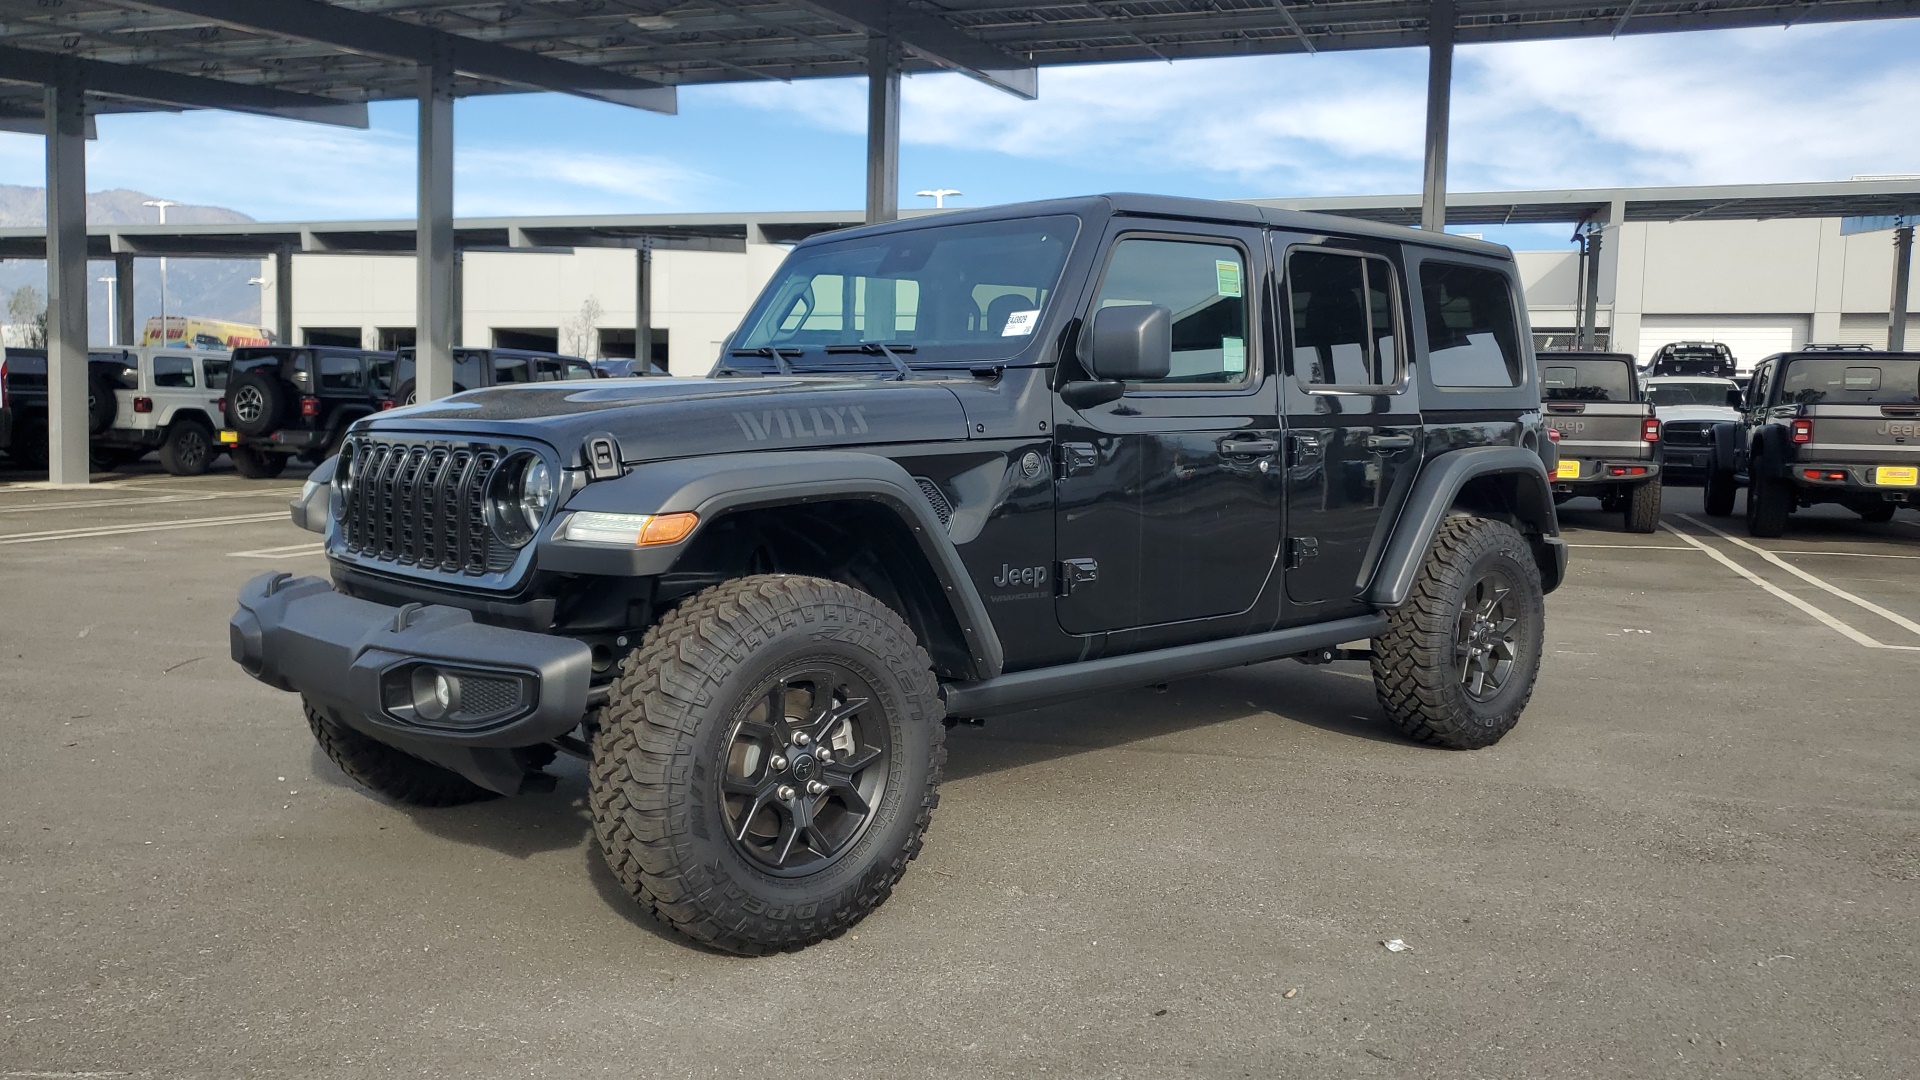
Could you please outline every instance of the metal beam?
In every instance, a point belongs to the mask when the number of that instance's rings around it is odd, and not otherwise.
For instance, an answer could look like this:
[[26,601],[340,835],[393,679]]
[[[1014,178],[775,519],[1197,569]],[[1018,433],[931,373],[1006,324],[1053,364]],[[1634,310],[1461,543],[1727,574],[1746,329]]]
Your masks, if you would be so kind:
[[416,397],[421,402],[443,398],[453,392],[453,349],[455,329],[455,253],[453,219],[453,70],[443,62],[449,58],[442,49],[442,64],[422,66],[419,75],[418,191],[416,237]]
[[47,282],[48,437],[49,482],[55,485],[86,485],[90,479],[89,440],[86,194],[85,179],[84,92],[80,65],[63,60],[55,65],[45,90],[46,142]]
[[899,215],[899,114],[901,73],[899,67],[899,45],[884,37],[873,37],[868,44],[868,118],[865,219],[868,224],[896,220]]
[[1909,299],[1909,287],[1914,228],[1911,224],[1898,227],[1894,230],[1895,258],[1892,293],[1890,307],[1889,350],[1904,351]]
[[967,75],[1029,101],[1038,95],[1037,69],[1031,59],[1023,59],[968,34],[940,18],[893,0],[799,0],[798,5],[874,37],[891,37],[929,61]]
[[134,305],[135,301],[135,265],[134,256],[130,254],[115,254],[114,258],[115,276],[113,287],[115,291],[114,316],[117,324],[114,331],[115,340],[123,346],[138,345]]
[[1421,226],[1425,231],[1443,232],[1446,220],[1446,182],[1449,128],[1451,73],[1456,19],[1454,0],[1437,0],[1431,5],[1428,34],[1429,64]]
[[294,335],[293,298],[293,248],[287,244],[274,253],[275,310],[274,315],[274,328],[277,341],[281,343],[291,343]]
[[72,64],[86,92],[183,107],[239,111],[348,127],[367,128],[367,105],[266,87],[178,74],[147,67],[122,65],[0,45],[0,75],[9,80],[51,86],[61,65]]
[[1585,275],[1585,295],[1581,298],[1582,312],[1583,344],[1590,347],[1597,343],[1597,319],[1600,284],[1600,265],[1604,241],[1604,228],[1596,227],[1588,230],[1584,252],[1584,257],[1587,263]]
[[575,64],[530,51],[437,30],[429,27],[314,0],[142,0],[143,5],[200,17],[225,26],[318,43],[368,55],[428,65],[449,56],[453,69],[476,77],[537,90],[561,92],[668,114],[678,111],[675,88],[610,70]]
[[636,263],[635,370],[642,375],[652,375],[651,322],[653,260],[651,247],[644,244],[635,250]]

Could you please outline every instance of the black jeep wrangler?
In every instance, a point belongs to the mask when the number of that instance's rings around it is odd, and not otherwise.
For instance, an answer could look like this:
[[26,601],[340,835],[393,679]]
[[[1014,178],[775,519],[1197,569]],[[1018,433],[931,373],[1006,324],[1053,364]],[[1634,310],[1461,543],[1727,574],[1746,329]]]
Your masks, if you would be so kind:
[[1554,351],[1537,354],[1548,425],[1558,434],[1559,458],[1552,485],[1557,504],[1581,496],[1598,497],[1604,511],[1623,513],[1626,531],[1651,534],[1659,525],[1662,501],[1662,426],[1644,393],[1631,354],[1617,353]]
[[280,476],[292,456],[317,464],[338,450],[351,423],[383,408],[393,391],[394,363],[393,353],[333,346],[259,346],[234,349],[224,407],[225,427],[218,435],[239,473],[252,479]]
[[885,899],[921,846],[943,765],[943,725],[1290,656],[1321,663],[1366,640],[1382,713],[1409,738],[1448,748],[1486,747],[1512,728],[1531,694],[1542,651],[1544,597],[1564,576],[1527,325],[1510,252],[1482,242],[1327,216],[1170,198],[1111,196],[1002,207],[818,236],[798,244],[754,305],[712,376],[483,389],[365,419],[295,504],[295,520],[325,535],[332,579],[267,573],[245,585],[231,627],[232,656],[255,679],[300,695],[318,743],[356,781],[406,803],[441,805],[553,785],[539,769],[559,751],[589,760],[589,806],[603,853],[623,886],[673,927],[722,949],[757,955],[837,936]]
[[[458,392],[492,386],[591,379],[603,377],[590,361],[580,357],[530,350],[502,348],[462,348],[454,349],[454,391]],[[415,349],[408,347],[398,350],[396,383],[392,398],[393,405],[411,405],[416,402]]]
[[1715,516],[1731,516],[1736,488],[1747,487],[1746,516],[1749,533],[1757,537],[1781,536],[1794,509],[1820,503],[1844,504],[1869,522],[1888,522],[1900,507],[1920,508],[1920,353],[1805,350],[1771,356],[1757,365],[1745,399],[1741,422],[1715,425],[1713,465],[1705,484],[1706,512]]

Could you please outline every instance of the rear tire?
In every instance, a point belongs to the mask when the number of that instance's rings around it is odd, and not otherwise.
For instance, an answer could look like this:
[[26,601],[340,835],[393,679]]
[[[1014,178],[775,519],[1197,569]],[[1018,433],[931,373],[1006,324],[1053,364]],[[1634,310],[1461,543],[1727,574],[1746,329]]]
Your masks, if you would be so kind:
[[242,477],[250,479],[269,479],[277,477],[286,470],[289,455],[259,450],[248,446],[233,446],[227,451],[236,470]]
[[1627,500],[1624,515],[1625,530],[1631,533],[1652,533],[1656,531],[1660,521],[1663,490],[1661,482],[1651,481],[1636,486]]
[[159,450],[160,463],[167,472],[176,476],[197,476],[206,473],[216,451],[211,429],[196,420],[182,419],[170,426]]
[[87,383],[88,399],[89,433],[93,435],[103,434],[110,429],[117,414],[118,405],[113,382],[103,372],[89,372]]
[[303,707],[312,732],[322,751],[351,779],[362,786],[402,803],[426,807],[446,807],[495,798],[497,794],[471,782],[463,776],[375,740],[332,718],[303,698]]
[[1412,740],[1451,749],[1475,749],[1494,744],[1516,724],[1531,695],[1538,673],[1544,629],[1544,599],[1539,571],[1526,540],[1509,524],[1475,516],[1451,515],[1443,523],[1406,601],[1390,613],[1389,629],[1375,640],[1371,665],[1378,700],[1397,730]]
[[1866,523],[1883,524],[1891,521],[1897,509],[1894,503],[1882,502],[1861,507],[1856,507],[1855,511]]
[[1708,471],[1704,480],[1703,493],[1706,514],[1711,517],[1725,518],[1733,515],[1737,485],[1733,471],[1714,468]]
[[1755,477],[1747,488],[1746,513],[1749,535],[1758,538],[1775,538],[1784,534],[1793,506],[1793,492],[1790,484],[1784,480]]
[[933,810],[944,756],[944,710],[929,658],[904,620],[872,596],[836,582],[801,576],[765,575],[735,580],[701,591],[659,621],[624,663],[594,741],[589,800],[596,835],[611,870],[636,900],[681,933],[722,950],[749,956],[795,950],[843,933],[885,901],[919,850]]

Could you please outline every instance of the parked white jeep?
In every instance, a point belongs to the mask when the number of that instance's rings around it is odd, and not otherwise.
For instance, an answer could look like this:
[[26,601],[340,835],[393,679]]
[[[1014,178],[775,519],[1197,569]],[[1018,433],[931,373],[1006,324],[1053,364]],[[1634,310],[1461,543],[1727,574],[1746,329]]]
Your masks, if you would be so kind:
[[[134,461],[157,448],[163,467],[174,476],[202,475],[221,450],[215,436],[230,365],[228,352],[145,346],[91,351],[89,394],[93,465],[106,470]],[[118,366],[100,362],[117,359]]]

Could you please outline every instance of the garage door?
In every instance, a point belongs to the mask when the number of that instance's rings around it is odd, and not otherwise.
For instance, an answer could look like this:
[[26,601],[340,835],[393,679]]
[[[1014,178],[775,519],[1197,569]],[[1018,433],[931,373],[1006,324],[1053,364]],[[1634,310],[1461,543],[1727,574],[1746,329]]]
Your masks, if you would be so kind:
[[1747,371],[1766,356],[1799,347],[1808,341],[1810,319],[1804,316],[1652,316],[1642,317],[1639,353],[1641,362],[1647,362],[1660,346],[1673,341],[1716,341],[1726,345],[1734,354],[1740,371]]

